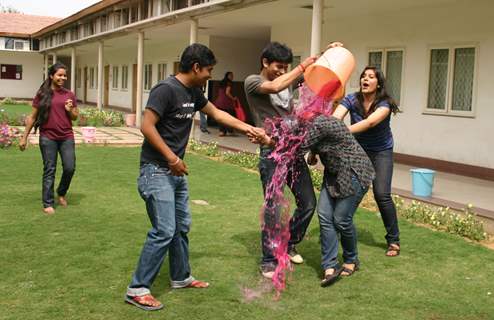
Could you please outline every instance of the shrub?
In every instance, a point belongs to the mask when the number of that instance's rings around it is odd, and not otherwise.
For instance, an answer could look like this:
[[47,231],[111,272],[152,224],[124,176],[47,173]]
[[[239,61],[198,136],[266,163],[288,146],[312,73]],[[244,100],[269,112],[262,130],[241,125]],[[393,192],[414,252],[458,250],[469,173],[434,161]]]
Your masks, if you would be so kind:
[[18,102],[15,100],[9,97],[6,97],[0,101],[0,105],[8,104],[13,105],[17,104]]
[[79,116],[74,125],[81,126],[90,126],[99,127],[104,126],[113,127],[124,126],[124,116],[122,112],[115,111],[111,111],[99,110],[96,108],[89,107],[91,108],[81,108],[79,112]]
[[4,123],[0,125],[0,148],[4,149],[9,147],[13,145],[17,145],[19,137],[19,131],[17,128],[13,128],[8,125],[8,124]]
[[471,204],[470,204],[464,209],[462,213],[453,212],[449,207],[433,207],[417,201],[412,201],[410,205],[406,205],[404,200],[397,196],[393,196],[399,215],[412,222],[417,223],[427,224],[435,229],[444,231],[477,241],[483,240],[487,238],[487,234],[484,230],[482,222],[478,220]]

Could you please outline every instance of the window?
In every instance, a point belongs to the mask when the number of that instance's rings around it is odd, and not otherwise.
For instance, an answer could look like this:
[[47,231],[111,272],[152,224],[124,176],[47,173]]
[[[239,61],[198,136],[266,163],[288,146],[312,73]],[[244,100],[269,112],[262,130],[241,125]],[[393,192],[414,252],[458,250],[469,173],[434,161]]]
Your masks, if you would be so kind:
[[188,6],[188,0],[171,0],[171,10],[177,10],[185,8]]
[[128,67],[127,65],[123,65],[122,68],[122,78],[121,89],[122,89],[126,90],[128,87]]
[[81,77],[82,71],[81,73],[81,68],[77,68],[76,73],[76,86],[77,88],[81,88]]
[[434,48],[430,50],[430,64],[429,73],[428,94],[426,110],[434,112],[459,115],[472,115],[473,96],[475,73],[476,47],[450,47],[448,48]]
[[162,63],[158,64],[158,81],[166,79],[167,67],[166,63]]
[[5,49],[12,49],[13,51],[14,47],[14,43],[15,39],[13,38],[5,38]]
[[16,41],[14,42],[15,46],[15,50],[24,50],[24,42],[22,41]]
[[112,88],[114,89],[118,89],[119,71],[119,67],[117,66],[113,66],[112,77]]
[[167,13],[170,12],[170,0],[161,0],[161,14]]
[[401,49],[382,49],[380,50],[374,50],[369,53],[368,65],[375,67],[383,72],[386,78],[386,84],[387,90],[390,95],[399,105],[401,98],[401,87],[403,68],[403,61],[404,51]]
[[15,80],[22,80],[22,65],[1,64],[0,67],[0,79]]
[[152,86],[152,64],[145,64],[144,69],[144,90],[150,90]]
[[103,32],[107,31],[108,27],[107,29],[107,17],[106,15],[102,15],[100,18],[100,31]]
[[117,28],[121,26],[121,11],[119,10],[120,11],[115,11],[113,15],[114,19],[113,24],[114,28]]
[[91,67],[89,71],[90,88],[92,89],[96,89],[97,87],[97,78],[96,80],[98,70],[97,67]]

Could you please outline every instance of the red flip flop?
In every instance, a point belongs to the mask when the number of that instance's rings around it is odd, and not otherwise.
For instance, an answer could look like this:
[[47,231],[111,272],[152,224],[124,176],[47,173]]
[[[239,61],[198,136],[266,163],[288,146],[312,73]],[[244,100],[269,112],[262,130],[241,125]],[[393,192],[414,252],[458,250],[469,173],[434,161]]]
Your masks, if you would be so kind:
[[187,286],[183,288],[200,288],[198,289],[204,288],[208,288],[210,284],[207,282],[198,280],[194,280]]
[[165,306],[150,294],[145,294],[147,295],[137,296],[132,296],[126,295],[125,299],[125,303],[126,302],[146,311],[153,311],[162,309]]

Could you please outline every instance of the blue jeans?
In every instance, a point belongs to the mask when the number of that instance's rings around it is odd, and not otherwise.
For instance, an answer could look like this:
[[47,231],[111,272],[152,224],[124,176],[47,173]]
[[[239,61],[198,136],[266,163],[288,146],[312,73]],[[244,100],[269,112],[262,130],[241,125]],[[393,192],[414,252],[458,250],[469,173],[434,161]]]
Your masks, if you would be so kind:
[[75,143],[73,139],[63,140],[52,140],[44,136],[40,136],[39,141],[39,145],[43,161],[42,197],[43,207],[53,207],[54,203],[54,185],[58,154],[60,153],[63,171],[61,179],[57,189],[57,194],[60,196],[65,196],[68,190],[75,171]]
[[[314,213],[316,205],[316,198],[309,169],[303,157],[295,161],[294,170],[298,174],[295,181],[292,181],[292,172],[289,172],[286,183],[290,188],[294,196],[297,208],[295,209],[290,221],[290,239],[288,245],[289,249],[302,241]],[[276,163],[272,160],[268,158],[273,149],[263,147],[260,152],[259,167],[260,176],[264,193],[266,196],[266,189],[271,180],[276,168]],[[261,236],[262,240],[262,265],[276,264],[277,262],[274,256],[270,245],[268,232],[263,228]],[[278,213],[264,213],[264,223],[267,228],[274,228],[277,222]]]
[[138,182],[138,191],[145,202],[148,216],[152,226],[148,234],[135,272],[128,289],[128,295],[141,295],[149,293],[149,289],[158,274],[167,252],[169,252],[169,262],[171,282],[173,288],[188,286],[194,279],[190,275],[188,240],[187,235],[190,229],[191,219],[188,203],[188,184],[185,176],[179,177],[171,175],[169,169],[160,167],[153,164],[145,164],[141,166]]
[[358,261],[357,238],[356,228],[353,222],[353,216],[368,188],[363,188],[354,174],[353,179],[352,177],[352,183],[356,193],[353,195],[343,198],[333,198],[329,193],[325,182],[323,182],[323,187],[320,194],[318,209],[318,214],[320,225],[320,235],[322,260],[321,265],[323,270],[330,268],[339,268],[338,258],[338,233],[340,234],[344,263],[355,263]]
[[368,151],[367,153],[374,167],[376,173],[376,177],[373,182],[373,189],[374,197],[378,206],[386,231],[386,235],[385,237],[388,244],[397,243],[398,245],[400,241],[399,234],[398,220],[395,206],[391,194],[391,187],[393,171],[393,149],[389,149],[384,151],[374,152]]

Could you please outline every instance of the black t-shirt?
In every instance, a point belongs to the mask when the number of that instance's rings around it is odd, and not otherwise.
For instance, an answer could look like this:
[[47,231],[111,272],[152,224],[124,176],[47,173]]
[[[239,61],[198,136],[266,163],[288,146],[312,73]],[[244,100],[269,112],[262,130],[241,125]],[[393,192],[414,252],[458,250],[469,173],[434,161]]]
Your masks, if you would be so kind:
[[[156,124],[156,128],[163,140],[176,155],[183,159],[191,130],[192,120],[195,112],[201,110],[208,102],[199,88],[189,88],[184,85],[173,76],[171,76],[166,79],[161,81],[151,89],[147,103],[146,108],[154,111],[160,118]],[[152,163],[164,167],[168,167],[167,160],[157,151],[153,147],[145,138],[142,147],[140,160],[141,164],[148,163]]]

